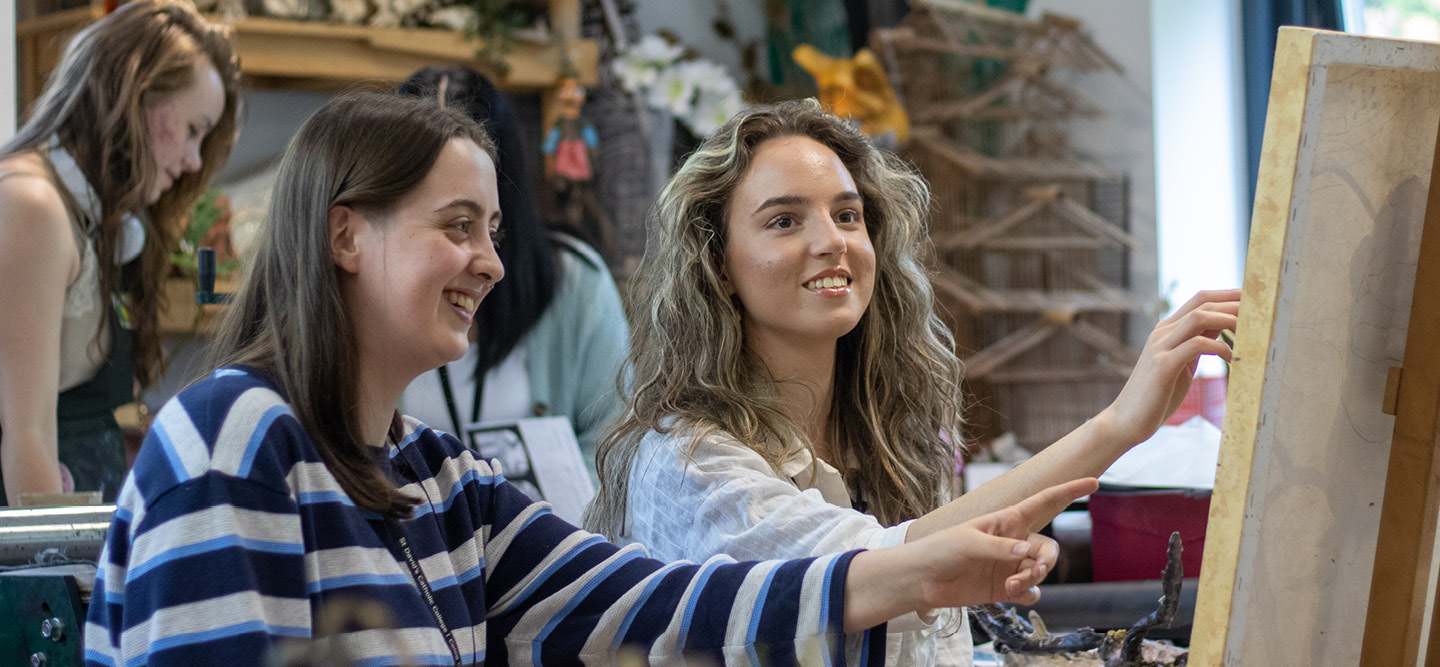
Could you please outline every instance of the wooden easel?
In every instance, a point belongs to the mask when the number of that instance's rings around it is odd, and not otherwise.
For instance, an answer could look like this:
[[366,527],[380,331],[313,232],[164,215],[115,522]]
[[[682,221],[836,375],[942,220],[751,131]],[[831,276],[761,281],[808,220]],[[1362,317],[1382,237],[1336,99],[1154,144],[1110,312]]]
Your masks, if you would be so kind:
[[1437,144],[1429,186],[1403,365],[1390,369],[1383,407],[1395,420],[1363,641],[1361,667],[1419,664],[1422,655],[1426,665],[1440,665],[1440,638],[1432,614],[1440,581],[1432,567],[1436,547],[1437,512],[1440,508],[1440,457],[1435,456],[1440,437],[1437,420],[1440,415],[1440,140]]
[[1189,664],[1206,667],[1225,665],[1440,665],[1432,612],[1439,579],[1433,570],[1440,499],[1440,457],[1435,456],[1440,394],[1440,157],[1436,142],[1440,116],[1440,44],[1371,38],[1298,28],[1280,29],[1220,460],[1211,508]]

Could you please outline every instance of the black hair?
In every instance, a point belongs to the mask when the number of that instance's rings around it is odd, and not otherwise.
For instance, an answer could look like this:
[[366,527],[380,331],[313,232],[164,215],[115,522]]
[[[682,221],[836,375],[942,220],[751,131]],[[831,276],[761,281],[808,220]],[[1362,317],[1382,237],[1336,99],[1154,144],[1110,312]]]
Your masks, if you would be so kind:
[[479,355],[474,377],[478,378],[503,361],[539,320],[551,304],[559,282],[557,248],[536,212],[533,198],[525,180],[526,172],[519,129],[507,98],[491,81],[471,68],[453,65],[440,67],[427,67],[416,72],[399,87],[400,96],[438,99],[443,80],[444,106],[461,110],[482,126],[495,142],[498,153],[496,164],[499,203],[503,216],[504,238],[498,249],[498,255],[506,270],[506,276],[480,304],[475,322]]

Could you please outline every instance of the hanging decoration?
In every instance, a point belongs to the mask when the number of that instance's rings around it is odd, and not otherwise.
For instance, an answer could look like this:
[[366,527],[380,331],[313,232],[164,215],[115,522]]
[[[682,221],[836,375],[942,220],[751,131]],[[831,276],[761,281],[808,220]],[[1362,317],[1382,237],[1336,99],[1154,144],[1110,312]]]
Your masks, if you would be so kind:
[[598,141],[597,130],[581,116],[586,94],[574,76],[564,76],[560,81],[555,94],[557,117],[546,133],[542,148],[545,156],[545,174],[558,195],[566,222],[573,228],[582,230],[601,247],[602,253],[613,248],[613,232],[609,219],[593,192],[594,165]]
[[910,128],[909,119],[883,67],[873,52],[868,49],[860,49],[853,58],[831,58],[809,44],[802,44],[793,49],[792,58],[817,81],[820,103],[833,114],[856,121],[863,132],[875,138],[878,143],[892,149],[904,146],[909,140]]

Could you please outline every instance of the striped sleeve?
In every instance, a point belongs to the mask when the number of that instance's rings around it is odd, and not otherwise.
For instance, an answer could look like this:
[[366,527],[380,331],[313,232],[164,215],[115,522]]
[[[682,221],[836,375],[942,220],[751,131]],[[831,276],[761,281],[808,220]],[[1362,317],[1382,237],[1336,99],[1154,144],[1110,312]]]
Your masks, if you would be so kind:
[[219,655],[232,664],[262,664],[273,645],[289,637],[309,637],[311,612],[305,582],[305,547],[298,505],[287,492],[234,473],[254,463],[253,451],[261,436],[273,442],[296,436],[299,424],[275,409],[278,400],[240,393],[214,421],[197,413],[194,420],[181,401],[171,401],[157,417],[120,497],[98,568],[84,635],[87,665],[193,665],[210,663]]
[[[140,524],[131,525],[117,510],[93,592],[85,640],[87,663],[115,665],[130,664],[137,658],[152,666],[201,664],[203,657],[223,654],[244,662],[258,664],[279,637],[309,636],[310,610],[305,588],[303,544],[293,501],[287,496],[236,478],[208,475],[182,485],[153,504]],[[196,510],[197,497],[205,506]]]
[[[587,664],[613,664],[615,654],[628,648],[650,654],[652,664],[672,663],[677,656],[702,659],[690,664],[739,665],[844,665],[846,637],[843,632],[845,578],[856,551],[791,561],[735,562],[720,556],[701,563],[665,563],[647,558],[639,545],[621,548],[565,523],[503,481],[492,486],[492,530],[485,553],[489,659],[494,664],[528,665],[571,664],[577,656]],[[884,625],[859,637],[876,655],[883,656]]]

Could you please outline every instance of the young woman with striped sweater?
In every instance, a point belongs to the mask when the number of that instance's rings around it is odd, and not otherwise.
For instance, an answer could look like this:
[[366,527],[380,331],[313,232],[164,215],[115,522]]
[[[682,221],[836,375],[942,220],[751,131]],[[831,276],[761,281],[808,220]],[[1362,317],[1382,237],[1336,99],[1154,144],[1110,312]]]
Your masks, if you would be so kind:
[[391,628],[367,629],[340,624],[324,636],[329,655],[364,665],[611,664],[630,645],[659,663],[844,664],[847,640],[870,646],[861,663],[884,652],[884,622],[911,611],[994,600],[1030,600],[1056,554],[1054,543],[1031,532],[1075,497],[1094,489],[1094,479],[1055,487],[1004,510],[898,548],[840,553],[799,560],[737,563],[720,556],[700,564],[651,561],[640,546],[620,548],[565,523],[506,483],[497,465],[478,460],[459,441],[395,412],[396,400],[415,376],[464,354],[476,305],[504,274],[493,247],[501,227],[491,142],[465,114],[418,99],[358,94],[337,97],[301,127],[284,157],[264,232],[216,342],[216,369],[161,408],[124,488],[98,571],[85,636],[89,665],[259,664],[290,645],[320,638],[334,609],[381,606]]

